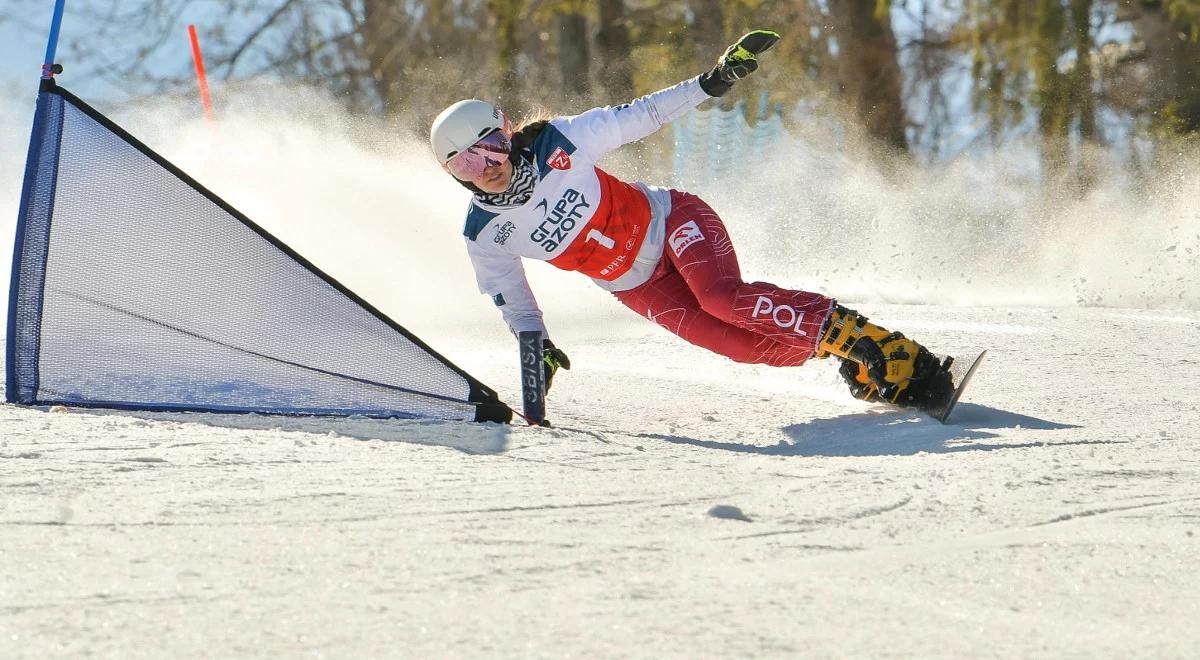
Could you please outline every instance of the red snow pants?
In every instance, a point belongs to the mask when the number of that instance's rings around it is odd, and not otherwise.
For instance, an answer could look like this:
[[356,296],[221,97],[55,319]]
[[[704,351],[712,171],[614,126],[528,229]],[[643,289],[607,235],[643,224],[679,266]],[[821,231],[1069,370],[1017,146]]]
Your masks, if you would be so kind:
[[742,282],[738,262],[724,224],[710,206],[695,195],[671,190],[672,210],[666,221],[666,238],[663,257],[650,280],[635,289],[614,293],[623,304],[689,342],[739,362],[784,366],[800,366],[816,352],[820,330],[832,308],[833,300],[819,294],[785,289],[763,282]]

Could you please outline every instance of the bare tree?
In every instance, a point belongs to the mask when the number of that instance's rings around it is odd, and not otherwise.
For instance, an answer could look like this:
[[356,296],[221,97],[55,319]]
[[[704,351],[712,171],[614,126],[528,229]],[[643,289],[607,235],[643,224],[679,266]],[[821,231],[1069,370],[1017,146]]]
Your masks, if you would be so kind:
[[616,101],[632,98],[634,93],[633,74],[630,53],[632,46],[628,17],[624,0],[597,0],[599,12],[599,27],[596,37],[596,50],[602,65],[598,74],[600,86],[609,101]]
[[559,68],[564,94],[572,101],[578,102],[590,99],[592,91],[590,81],[590,49],[587,17],[584,12],[586,2],[567,2],[560,8],[555,19],[558,39],[558,52]]
[[[516,114],[532,105],[569,109],[597,101],[619,103],[661,85],[707,70],[729,40],[749,28],[777,28],[785,38],[761,69],[724,100],[787,104],[836,97],[849,107],[868,135],[897,152],[937,148],[941,137],[979,118],[996,144],[1036,129],[1048,174],[1078,161],[1079,145],[1098,144],[1105,132],[1099,117],[1120,116],[1171,133],[1200,133],[1200,13],[1195,0],[962,0],[943,4],[936,31],[926,23],[934,2],[910,0],[343,0],[225,0],[218,20],[199,22],[211,76],[218,82],[261,78],[319,86],[356,112],[392,114],[422,131],[439,109],[466,96],[498,100]],[[67,30],[60,52],[71,75],[107,81],[129,95],[193,91],[193,82],[181,21],[206,5],[192,0],[74,0],[68,6],[68,25],[87,24],[88,30]],[[41,0],[8,0],[0,9],[4,28],[40,29],[46,9]],[[1129,21],[1137,30],[1128,43],[1095,43],[1102,30],[1098,22]],[[974,81],[976,106],[967,110],[955,104],[951,86],[965,79]],[[898,44],[891,20],[907,10],[918,29]]]
[[839,86],[845,99],[852,107],[870,135],[899,152],[907,151],[908,145],[905,133],[906,119],[901,96],[901,78],[897,55],[897,47],[891,24],[886,2],[877,3],[860,0],[829,0],[828,5],[833,25],[833,34],[837,39],[837,62]]
[[691,45],[693,59],[698,62],[715,61],[721,50],[728,45],[725,22],[725,3],[721,0],[691,0],[687,3],[688,31],[688,39]]
[[1140,34],[1145,43],[1145,62],[1148,80],[1152,83],[1142,90],[1141,96],[1156,118],[1155,124],[1159,129],[1176,133],[1200,133],[1200,8],[1194,8],[1195,15],[1184,13],[1184,3],[1168,3],[1168,8],[1156,3],[1144,8],[1136,22]]
[[489,7],[497,41],[497,69],[498,87],[497,100],[510,110],[516,110],[518,105],[524,102],[521,91],[518,75],[518,59],[521,49],[518,27],[525,4],[524,0],[489,0]]

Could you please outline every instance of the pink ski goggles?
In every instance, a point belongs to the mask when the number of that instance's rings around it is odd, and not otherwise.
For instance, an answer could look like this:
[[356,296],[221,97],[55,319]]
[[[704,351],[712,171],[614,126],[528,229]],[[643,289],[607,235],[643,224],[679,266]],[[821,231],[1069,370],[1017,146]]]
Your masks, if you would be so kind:
[[445,170],[460,180],[471,181],[481,176],[487,167],[500,165],[508,156],[511,150],[511,140],[502,129],[496,129],[469,147],[458,153],[442,166]]

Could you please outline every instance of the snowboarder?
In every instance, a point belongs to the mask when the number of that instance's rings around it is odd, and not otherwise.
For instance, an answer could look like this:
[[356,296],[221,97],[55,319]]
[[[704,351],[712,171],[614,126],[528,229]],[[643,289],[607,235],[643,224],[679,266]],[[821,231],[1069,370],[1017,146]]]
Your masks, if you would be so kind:
[[744,363],[797,366],[814,357],[836,356],[842,361],[841,372],[855,397],[930,410],[946,402],[954,388],[947,365],[910,338],[868,322],[866,318],[823,295],[742,280],[738,262],[723,222],[706,202],[687,192],[618,180],[594,164],[607,152],[644,138],[708,99],[725,95],[737,81],[758,69],[757,56],[777,44],[779,34],[755,29],[727,48],[709,72],[617,107],[594,108],[578,115],[535,121],[514,130],[500,108],[481,100],[463,100],[445,109],[432,124],[430,140],[435,157],[445,170],[473,193],[463,232],[481,291],[493,299],[513,333],[534,330],[543,332],[547,387],[558,368],[571,368],[566,355],[549,340],[540,310],[525,278],[521,257],[544,260],[561,269],[582,272],[631,309],[691,343]]

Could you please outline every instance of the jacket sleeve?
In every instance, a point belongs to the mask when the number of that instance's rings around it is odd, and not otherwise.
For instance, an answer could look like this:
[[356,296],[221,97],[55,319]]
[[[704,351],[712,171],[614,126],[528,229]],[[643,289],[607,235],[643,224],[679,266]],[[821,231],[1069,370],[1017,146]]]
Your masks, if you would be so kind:
[[481,292],[489,296],[499,308],[504,320],[514,334],[524,331],[537,330],[542,332],[544,337],[549,337],[542,318],[542,313],[530,288],[519,257],[505,252],[489,243],[483,243],[467,238],[467,250],[474,268],[478,285]]
[[605,154],[621,146],[641,139],[653,133],[666,124],[682,116],[710,97],[701,87],[697,77],[639,98],[629,103],[615,107],[608,106],[591,109],[579,115],[556,118],[554,123],[564,135],[592,160],[597,160]]

